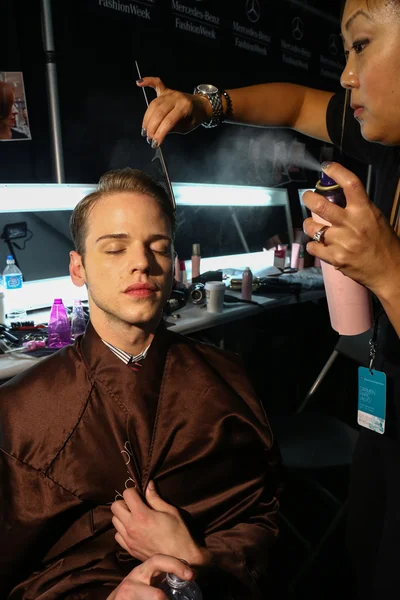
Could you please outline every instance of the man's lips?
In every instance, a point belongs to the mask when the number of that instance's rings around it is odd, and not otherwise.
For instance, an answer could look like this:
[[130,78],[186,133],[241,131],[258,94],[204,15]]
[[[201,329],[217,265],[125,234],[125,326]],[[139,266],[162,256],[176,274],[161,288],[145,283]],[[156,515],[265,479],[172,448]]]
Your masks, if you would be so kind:
[[154,284],[148,283],[136,283],[126,288],[125,293],[131,296],[138,297],[146,297],[151,295],[156,292],[158,288]]

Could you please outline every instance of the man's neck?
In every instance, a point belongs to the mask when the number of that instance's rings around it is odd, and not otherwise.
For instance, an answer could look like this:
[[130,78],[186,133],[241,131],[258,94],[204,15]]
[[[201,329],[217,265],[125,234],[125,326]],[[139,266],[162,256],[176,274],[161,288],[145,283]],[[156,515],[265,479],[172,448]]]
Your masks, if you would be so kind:
[[127,353],[135,356],[147,348],[153,340],[157,326],[157,323],[152,327],[148,327],[144,328],[140,326],[132,325],[121,321],[98,319],[91,317],[91,322],[99,337],[106,342]]

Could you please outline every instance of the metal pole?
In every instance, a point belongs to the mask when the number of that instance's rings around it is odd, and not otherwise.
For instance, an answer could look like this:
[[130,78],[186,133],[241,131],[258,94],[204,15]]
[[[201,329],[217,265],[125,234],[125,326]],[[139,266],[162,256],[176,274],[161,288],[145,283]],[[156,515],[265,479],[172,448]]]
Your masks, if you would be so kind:
[[52,21],[51,0],[41,0],[43,46],[46,58],[46,67],[48,100],[49,104],[52,154],[54,173],[57,183],[65,183],[64,165],[62,145],[62,136],[61,129],[56,66],[54,41]]

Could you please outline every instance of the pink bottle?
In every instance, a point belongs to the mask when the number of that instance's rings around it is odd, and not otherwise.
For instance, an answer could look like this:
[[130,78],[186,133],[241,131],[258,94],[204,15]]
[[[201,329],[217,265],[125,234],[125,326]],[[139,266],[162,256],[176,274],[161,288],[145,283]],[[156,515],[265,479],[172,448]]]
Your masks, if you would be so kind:
[[[373,323],[373,315],[371,294],[367,288],[343,274],[328,263],[321,261],[321,265],[329,311],[332,328],[341,335],[357,335],[363,333],[371,328]],[[317,184],[316,191],[331,201],[344,209],[346,205],[346,199],[342,188],[323,172],[320,180]],[[313,219],[321,224],[330,225],[327,221],[313,214]]]
[[251,301],[252,299],[252,291],[253,275],[251,269],[250,271],[250,267],[246,267],[243,273],[242,278],[242,289],[241,287],[242,295],[242,299],[246,301]]
[[192,263],[192,280],[200,276],[200,262],[201,258],[200,251],[200,244],[196,243],[192,245],[192,255],[191,259]]

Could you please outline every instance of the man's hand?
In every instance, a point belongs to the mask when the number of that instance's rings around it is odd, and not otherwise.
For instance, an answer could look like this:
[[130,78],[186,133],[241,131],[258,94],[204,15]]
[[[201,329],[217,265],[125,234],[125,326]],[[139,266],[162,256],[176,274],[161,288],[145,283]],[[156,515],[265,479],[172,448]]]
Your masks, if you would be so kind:
[[166,596],[160,589],[153,587],[162,580],[166,572],[173,573],[178,577],[185,580],[189,580],[193,578],[193,571],[186,565],[179,560],[170,556],[156,554],[151,558],[144,562],[133,570],[110,595],[106,600],[166,600]]
[[115,538],[122,548],[134,557],[143,561],[158,553],[166,554],[186,560],[190,564],[196,567],[206,566],[210,561],[211,556],[207,549],[199,547],[193,539],[177,509],[160,498],[155,488],[154,483],[150,482],[146,490],[146,506],[135,488],[126,489],[123,494],[124,501],[115,501],[111,507],[113,514],[112,522],[117,532]]

